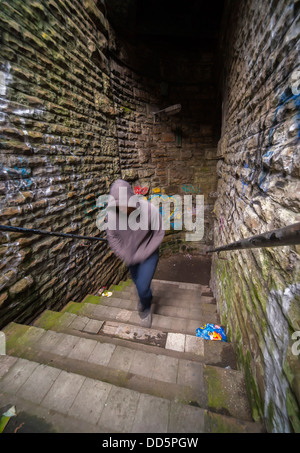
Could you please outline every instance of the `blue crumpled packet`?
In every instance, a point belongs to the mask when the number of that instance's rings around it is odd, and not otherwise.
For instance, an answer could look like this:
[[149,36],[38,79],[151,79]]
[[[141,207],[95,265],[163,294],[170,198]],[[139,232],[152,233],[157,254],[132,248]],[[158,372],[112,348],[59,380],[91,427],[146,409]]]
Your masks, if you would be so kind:
[[223,341],[227,342],[227,338],[224,330],[221,326],[214,324],[208,324],[210,323],[206,324],[202,327],[196,329],[196,336],[199,337],[209,340],[212,340],[217,341],[215,340]]

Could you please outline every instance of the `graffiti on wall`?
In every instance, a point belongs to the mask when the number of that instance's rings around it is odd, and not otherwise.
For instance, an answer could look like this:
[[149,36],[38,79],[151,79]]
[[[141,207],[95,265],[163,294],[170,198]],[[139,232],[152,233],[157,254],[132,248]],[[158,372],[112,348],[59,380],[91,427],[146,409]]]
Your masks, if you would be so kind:
[[19,164],[12,167],[7,166],[0,163],[0,175],[1,179],[4,179],[6,186],[7,192],[13,192],[25,190],[29,190],[33,183],[31,176],[31,169],[29,163],[26,159],[22,157],[18,157]]
[[244,197],[246,194],[247,189],[249,185],[253,179],[255,168],[251,168],[246,162],[244,165],[245,172],[245,176],[241,176],[242,189],[241,196],[237,198],[245,203],[244,198]]
[[292,96],[289,92],[285,92],[281,95],[279,104],[276,109],[269,134],[267,151],[262,155],[262,169],[259,176],[258,181],[258,185],[261,190],[266,193],[269,185],[268,176],[271,174],[269,169],[274,152],[272,149],[272,142],[276,125],[278,122],[278,115],[282,108],[283,109],[286,104],[290,102],[294,105],[296,112],[295,118],[296,122],[295,128],[297,129],[297,135],[298,141],[300,138],[300,70],[295,70],[291,77],[291,81],[290,85]]
[[170,212],[165,211],[163,206],[162,205],[159,207],[161,215],[166,221],[170,221],[170,225],[172,229],[177,229],[176,226],[180,223],[181,219],[181,205],[179,211],[178,207],[179,209],[179,204],[177,199],[175,196],[162,194],[160,193],[156,193],[149,196],[148,202],[156,199],[161,201],[168,200],[170,203],[167,204],[169,207],[171,202],[174,205],[173,212],[170,208]]
[[91,200],[86,199],[81,202],[82,208],[83,206],[84,213],[87,218],[91,218],[94,213],[97,212],[98,212],[97,199],[100,195],[100,194],[98,191],[97,194],[94,198],[89,199]]
[[157,194],[158,193],[165,193],[165,189],[162,188],[162,189],[158,187],[157,187],[153,189],[152,192]]
[[183,184],[182,186],[182,190],[186,193],[199,193],[201,192],[201,188],[198,186],[196,186],[196,190],[192,184]]
[[146,195],[148,191],[148,187],[135,186],[134,189],[134,193],[137,195]]
[[[201,188],[199,186],[195,186],[191,184],[183,184],[182,186],[182,190],[186,193],[192,194],[193,193],[199,193],[201,192]],[[217,198],[218,196],[218,192],[210,192],[208,195],[209,198]]]

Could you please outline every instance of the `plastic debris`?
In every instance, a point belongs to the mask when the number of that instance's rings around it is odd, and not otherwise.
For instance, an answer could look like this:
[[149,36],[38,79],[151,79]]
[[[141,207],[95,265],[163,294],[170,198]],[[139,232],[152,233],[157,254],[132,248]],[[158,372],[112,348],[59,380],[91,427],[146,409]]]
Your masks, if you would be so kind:
[[10,407],[5,413],[3,413],[1,418],[0,421],[0,433],[3,433],[4,430],[11,417],[12,417],[17,415],[16,411],[15,406]]
[[196,329],[196,336],[204,339],[218,341],[227,341],[227,338],[223,328],[219,325],[213,324],[208,323],[201,327]]
[[17,415],[16,412],[15,406],[13,406],[4,413],[2,415],[6,417],[12,417]]
[[104,286],[102,287],[97,291],[95,295],[98,296],[99,296],[105,291],[106,287]]
[[106,290],[100,295],[103,296],[110,297],[112,294],[113,293]]

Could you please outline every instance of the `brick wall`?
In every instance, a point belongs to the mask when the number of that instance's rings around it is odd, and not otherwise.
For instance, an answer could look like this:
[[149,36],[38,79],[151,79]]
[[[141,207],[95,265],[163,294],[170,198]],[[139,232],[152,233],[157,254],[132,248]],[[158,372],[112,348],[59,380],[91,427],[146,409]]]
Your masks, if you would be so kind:
[[[160,193],[164,196],[179,195],[194,195],[199,194],[204,196],[205,210],[205,225],[203,239],[199,242],[190,241],[185,244],[185,232],[173,231],[167,232],[162,248],[166,253],[187,250],[202,251],[213,242],[213,221],[212,212],[216,194],[216,163],[217,145],[220,134],[220,108],[217,89],[217,65],[214,49],[189,48],[183,45],[170,44],[150,45],[137,42],[133,44],[115,36],[114,58],[111,69],[115,105],[119,113],[117,120],[117,130],[122,176],[130,181],[134,187],[148,187],[148,199]],[[181,104],[181,111],[173,116],[155,115],[152,113],[176,104]],[[175,216],[179,213],[175,208]]]
[[[210,51],[192,50],[190,54],[184,47],[156,48],[138,43],[133,44],[119,37],[108,22],[104,3],[91,0],[55,0],[34,2],[17,0],[2,0],[0,15],[0,66],[1,132],[0,197],[1,224],[84,235],[100,236],[96,224],[97,211],[96,200],[98,196],[107,193],[112,182],[119,177],[125,178],[135,186],[148,186],[148,197],[158,188],[167,195],[184,194],[187,187],[205,195],[206,215],[205,235],[200,244],[189,243],[190,248],[203,249],[212,239],[212,212],[216,182],[215,175],[218,123],[215,119],[216,97],[213,68],[214,54]],[[70,300],[79,301],[88,293],[94,293],[102,286],[117,282],[126,275],[126,270],[105,244],[50,237],[1,232],[0,238],[1,275],[0,280],[0,328],[10,321],[30,322],[46,308],[60,308]],[[166,234],[162,249],[163,253],[180,251],[184,238],[181,232]],[[182,103],[180,115],[153,121],[153,111],[176,103]]]
[[[109,36],[108,25],[102,12],[93,7],[94,2],[68,1],[26,2],[16,1],[1,1],[1,44],[0,48],[1,132],[0,196],[1,223],[11,225],[85,235],[100,235],[96,225],[96,199],[99,194],[107,193],[110,183],[120,175],[120,170],[114,105],[110,79],[109,61],[106,56]],[[124,271],[106,245],[44,236],[31,236],[14,233],[1,233],[1,251],[0,312],[1,326],[12,320],[29,322],[46,307],[61,307],[70,300],[80,301],[84,295],[121,278]]]
[[[215,205],[215,245],[217,246],[299,222],[300,193],[299,168],[299,114],[299,80],[299,2],[279,0],[275,1],[246,0],[227,3],[227,9],[230,13],[224,30],[222,51],[225,70],[223,93],[222,135],[218,148],[218,198]],[[213,260],[214,291],[221,311],[222,321],[227,327],[230,340],[235,343],[239,364],[245,371],[254,417],[266,419],[268,430],[278,432],[300,431],[300,421],[299,353],[292,335],[300,330],[300,297],[299,246],[282,247],[230,252],[223,252]]]

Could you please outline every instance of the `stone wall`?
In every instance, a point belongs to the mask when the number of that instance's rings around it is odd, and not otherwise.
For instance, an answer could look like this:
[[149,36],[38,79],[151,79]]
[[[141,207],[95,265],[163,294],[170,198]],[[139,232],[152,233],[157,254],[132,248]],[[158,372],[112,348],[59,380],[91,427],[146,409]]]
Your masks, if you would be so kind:
[[[109,61],[107,57],[109,37],[109,27],[104,15],[100,10],[96,9],[94,1],[55,1],[33,2],[17,0],[1,1],[0,27],[1,31],[0,57],[1,140],[0,191],[1,224],[84,235],[100,236],[96,224],[96,199],[99,194],[107,193],[111,182],[121,175],[120,169],[114,105],[111,87]],[[124,270],[105,244],[52,237],[1,232],[0,236],[1,242],[0,321],[1,326],[12,320],[28,322],[46,308],[58,308],[71,300],[80,301],[88,293],[94,293],[103,285],[118,281],[124,274]]]
[[[228,2],[226,10],[230,12],[224,25],[222,52],[224,65],[222,136],[218,148],[218,197],[215,204],[215,245],[220,246],[231,242],[299,222],[300,195],[299,166],[300,109],[299,24],[299,1],[274,1],[247,0]],[[276,248],[254,249],[246,251],[222,252],[213,258],[213,277],[212,282],[221,313],[222,324],[226,325],[230,341],[234,341],[240,366],[245,372],[254,418],[265,418],[268,431],[279,432],[300,431],[300,376],[299,351],[296,340],[300,333],[300,287],[299,246],[285,246]]]
[[[115,57],[111,67],[113,92],[116,108],[120,113],[117,118],[117,129],[122,177],[130,181],[134,187],[147,188],[147,197],[151,200],[154,196],[191,195],[203,195],[205,207],[205,224],[203,240],[197,242],[191,241],[185,243],[185,232],[171,230],[166,232],[166,236],[161,249],[165,252],[192,251],[203,251],[213,241],[213,221],[212,212],[216,194],[216,163],[217,145],[220,134],[220,103],[217,90],[217,65],[214,49],[189,48],[185,46],[179,46],[174,43],[150,45],[136,41],[132,44],[115,36],[113,52]],[[181,104],[181,111],[173,116],[152,114],[175,104]],[[173,220],[179,212],[174,204]]]
[[[202,250],[212,239],[212,210],[216,187],[216,154],[219,128],[214,57],[213,50],[188,49],[183,46],[163,47],[127,42],[109,25],[105,2],[90,0],[55,0],[34,2],[21,0],[1,0],[0,24],[1,34],[0,59],[1,138],[0,195],[1,224],[59,232],[96,236],[101,235],[96,226],[98,196],[107,193],[112,182],[122,176],[134,186],[148,187],[148,199],[159,190],[166,195],[199,193],[205,196],[206,226],[203,240],[198,244],[190,242],[188,247]],[[102,286],[117,282],[126,275],[126,270],[105,244],[43,236],[0,232],[1,275],[0,280],[0,328],[10,321],[30,322],[46,308],[58,309],[71,300],[80,301],[88,293],[94,293]],[[185,250],[183,233],[169,231],[164,241],[161,252]],[[182,103],[182,112],[174,117],[163,117],[154,121],[152,112],[176,103]]]

